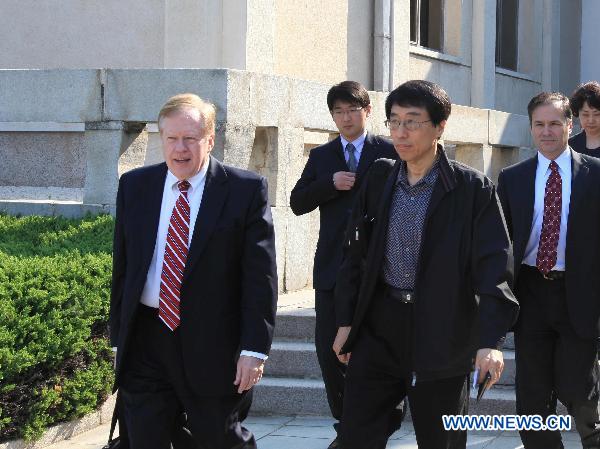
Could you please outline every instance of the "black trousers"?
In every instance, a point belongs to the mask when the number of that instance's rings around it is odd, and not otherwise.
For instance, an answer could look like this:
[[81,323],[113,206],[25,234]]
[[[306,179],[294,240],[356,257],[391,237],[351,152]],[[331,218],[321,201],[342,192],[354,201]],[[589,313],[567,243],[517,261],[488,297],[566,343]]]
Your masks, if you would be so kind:
[[[315,335],[315,345],[318,359],[325,387],[328,403],[333,417],[337,420],[341,420],[343,407],[345,377],[346,365],[340,362],[336,356],[332,348],[337,331],[334,302],[334,290],[315,290],[315,310],[316,314]],[[337,422],[334,426],[338,429],[339,425]]]
[[[570,322],[567,307],[564,280],[545,280],[536,269],[523,265],[516,290],[520,305],[520,316],[515,330],[517,414],[537,414],[545,417],[556,413],[557,398],[563,403],[573,417],[584,448],[600,448],[600,423],[598,407],[599,396],[597,343],[595,339],[584,339],[578,336]],[[521,438],[526,449],[548,449],[563,448],[560,431],[521,431]]]
[[[187,428],[187,418],[184,413],[181,413],[175,423],[175,427],[171,430],[171,449],[195,449],[198,447],[193,437]],[[121,404],[122,400],[117,405],[119,408],[119,428],[120,444],[119,449],[130,449],[127,427],[125,420],[121,417],[125,415]]]
[[[157,310],[139,304],[130,347],[125,355],[122,376],[119,387],[122,395],[124,415],[130,447],[134,449],[170,449],[172,431],[178,424],[183,409],[187,416],[187,425],[199,449],[256,449],[256,444],[252,433],[240,425],[246,417],[251,404],[251,392],[221,396],[198,396],[189,386],[184,373],[178,331],[172,332],[158,319]],[[211,369],[210,361],[207,361],[206,368]]]
[[[342,416],[343,408],[346,369],[346,365],[340,362],[332,348],[337,331],[334,302],[334,290],[315,290],[315,310],[316,314],[315,335],[315,343],[317,355],[326,391],[328,402],[332,416],[340,422]],[[393,410],[389,435],[399,428],[406,413],[405,403],[401,403]],[[339,432],[339,422],[334,424],[334,428]]]
[[418,446],[422,449],[445,449],[466,448],[466,431],[445,431],[443,427],[442,414],[468,414],[468,373],[456,377],[429,381],[418,381],[412,387],[412,305],[401,303],[384,295],[381,291],[374,300],[366,322],[361,329],[351,355],[346,378],[343,414],[341,423],[342,447],[346,449],[384,449],[388,440],[396,406],[403,398],[408,397]]

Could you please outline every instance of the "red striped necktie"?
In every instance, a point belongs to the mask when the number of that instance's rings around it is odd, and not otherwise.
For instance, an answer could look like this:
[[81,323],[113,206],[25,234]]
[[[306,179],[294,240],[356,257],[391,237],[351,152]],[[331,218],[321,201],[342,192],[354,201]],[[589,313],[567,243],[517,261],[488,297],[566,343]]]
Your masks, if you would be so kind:
[[180,192],[172,212],[167,235],[160,287],[159,300],[159,317],[172,332],[180,325],[180,291],[188,252],[190,209],[187,195],[190,183],[184,180],[177,183]]

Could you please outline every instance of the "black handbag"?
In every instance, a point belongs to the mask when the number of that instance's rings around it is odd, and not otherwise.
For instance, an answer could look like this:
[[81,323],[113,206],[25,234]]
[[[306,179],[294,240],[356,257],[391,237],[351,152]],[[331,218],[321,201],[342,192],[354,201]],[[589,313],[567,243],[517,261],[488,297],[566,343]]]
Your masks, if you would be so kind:
[[120,433],[123,437],[119,436],[113,439],[114,432],[119,418],[120,395],[117,390],[117,397],[116,399],[112,417],[110,430],[107,444],[101,449],[129,449],[129,445],[127,440],[125,436],[124,427],[120,423]]

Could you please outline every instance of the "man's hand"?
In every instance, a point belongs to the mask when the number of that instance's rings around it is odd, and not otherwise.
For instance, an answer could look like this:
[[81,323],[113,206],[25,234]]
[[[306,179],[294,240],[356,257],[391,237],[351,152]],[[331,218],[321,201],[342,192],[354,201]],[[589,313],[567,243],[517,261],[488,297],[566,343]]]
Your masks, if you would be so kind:
[[479,377],[478,382],[480,383],[484,381],[486,373],[489,372],[491,376],[490,387],[498,381],[503,371],[504,365],[502,352],[491,348],[482,348],[477,351],[475,365],[475,369],[479,368]]
[[332,347],[337,357],[342,363],[347,364],[350,359],[351,353],[341,354],[339,353],[347,340],[349,334],[351,330],[351,326],[342,326],[344,327],[339,327]]
[[350,190],[353,186],[355,182],[356,175],[352,172],[347,172],[342,171],[334,173],[333,178],[333,183],[336,190]]
[[264,360],[255,357],[242,355],[239,359],[237,365],[236,379],[233,384],[239,386],[238,391],[240,394],[245,391],[248,390],[258,383],[262,377],[264,369]]

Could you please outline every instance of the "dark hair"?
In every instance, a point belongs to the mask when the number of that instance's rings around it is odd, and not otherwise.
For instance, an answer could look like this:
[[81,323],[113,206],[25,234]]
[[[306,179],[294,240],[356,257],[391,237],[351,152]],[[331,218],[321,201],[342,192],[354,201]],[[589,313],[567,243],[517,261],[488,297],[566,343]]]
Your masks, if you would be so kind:
[[579,112],[587,101],[588,106],[600,110],[600,84],[596,81],[592,81],[586,83],[580,84],[573,93],[570,99],[572,112],[575,117],[579,117]]
[[423,80],[412,80],[402,84],[389,93],[385,103],[386,118],[390,120],[391,110],[393,105],[397,105],[403,107],[418,107],[426,109],[430,117],[432,124],[436,126],[449,117],[451,112],[451,102],[449,96],[442,87],[435,83]]
[[532,113],[539,107],[548,104],[559,103],[559,107],[563,113],[564,117],[568,120],[572,120],[572,113],[569,100],[566,96],[559,92],[541,92],[530,100],[527,108],[530,124],[531,127],[532,123]]
[[331,87],[327,95],[327,102],[329,110],[332,111],[336,101],[341,101],[358,105],[361,107],[367,107],[370,103],[370,99],[366,88],[361,84],[355,81],[344,81]]

